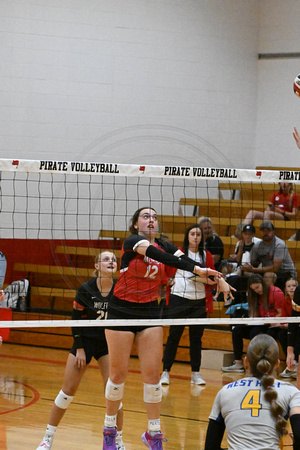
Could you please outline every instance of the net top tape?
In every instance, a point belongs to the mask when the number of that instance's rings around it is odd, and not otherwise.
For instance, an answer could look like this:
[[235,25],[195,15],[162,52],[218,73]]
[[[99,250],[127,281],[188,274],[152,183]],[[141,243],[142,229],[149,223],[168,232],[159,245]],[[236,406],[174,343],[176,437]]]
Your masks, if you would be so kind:
[[279,326],[285,323],[299,323],[299,317],[281,317],[263,318],[257,317],[255,318],[221,318],[189,319],[185,318],[179,319],[161,319],[119,320],[73,320],[69,319],[65,320],[44,320],[38,321],[34,320],[14,321],[0,321],[0,328],[27,328],[66,327],[78,327],[89,326],[93,327],[130,326],[160,326],[183,325],[187,326],[196,324],[200,325],[226,325],[241,324],[252,325],[275,324]]
[[11,159],[0,159],[0,171],[7,172],[37,173],[60,174],[101,175],[109,175],[129,177],[149,177],[171,179],[171,178],[213,180],[219,180],[232,182],[276,183],[286,181],[284,182],[300,183],[300,171],[296,170],[258,170],[226,168],[187,166],[168,166],[136,165],[96,162],[61,161],[55,160],[33,160]]

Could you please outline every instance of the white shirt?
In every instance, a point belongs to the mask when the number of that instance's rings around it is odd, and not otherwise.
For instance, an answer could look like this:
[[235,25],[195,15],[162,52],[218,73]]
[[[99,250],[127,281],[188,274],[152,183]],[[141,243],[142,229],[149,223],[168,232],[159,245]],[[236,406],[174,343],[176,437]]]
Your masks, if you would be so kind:
[[[173,294],[187,299],[194,300],[199,300],[205,298],[205,286],[202,282],[196,281],[198,277],[190,272],[178,269],[175,276],[175,282],[171,289],[171,294]],[[198,262],[202,264],[206,264],[206,252],[204,249],[204,262],[201,258],[199,252],[195,253],[189,250],[188,253],[188,257],[194,261]]]

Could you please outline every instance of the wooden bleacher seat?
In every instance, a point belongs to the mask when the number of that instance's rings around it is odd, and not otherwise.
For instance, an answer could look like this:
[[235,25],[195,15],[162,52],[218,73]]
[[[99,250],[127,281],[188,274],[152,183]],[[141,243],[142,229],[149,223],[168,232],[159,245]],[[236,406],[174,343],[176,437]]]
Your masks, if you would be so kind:
[[75,256],[86,256],[94,258],[95,257],[101,252],[99,251],[109,251],[113,252],[116,256],[118,259],[120,256],[121,252],[119,249],[99,248],[94,248],[75,246],[57,246],[55,250],[56,253],[63,254],[67,254]]
[[31,301],[30,303],[31,309],[42,309],[49,310],[49,312],[59,311],[70,312],[72,311],[73,300],[75,299],[76,293],[76,289],[69,289],[46,287],[36,286],[32,286],[30,290],[31,296]]
[[227,182],[221,182],[218,187],[219,191],[219,198],[223,198],[223,191],[230,191],[230,198],[233,199],[246,200],[250,201],[254,200],[266,201],[268,202],[273,192],[276,191],[278,186],[277,183],[258,183],[236,182],[229,183]]
[[241,218],[245,217],[248,211],[252,209],[265,210],[268,205],[268,201],[256,200],[251,201],[249,200],[219,199],[211,199],[189,198],[182,198],[178,201],[180,206],[194,206],[194,215],[196,210],[198,216],[229,217]]

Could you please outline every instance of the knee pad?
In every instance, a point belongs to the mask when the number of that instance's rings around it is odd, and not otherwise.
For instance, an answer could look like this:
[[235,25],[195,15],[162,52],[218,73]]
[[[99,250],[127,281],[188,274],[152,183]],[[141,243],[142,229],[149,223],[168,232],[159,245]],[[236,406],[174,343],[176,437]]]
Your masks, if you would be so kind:
[[67,409],[67,408],[72,401],[74,397],[75,396],[69,396],[65,394],[61,389],[55,400],[55,402],[56,406],[62,409]]
[[111,401],[115,401],[122,400],[124,391],[124,384],[126,383],[117,384],[113,383],[108,377],[108,380],[106,384],[105,393],[106,400],[107,399]]
[[160,384],[160,382],[156,384],[150,384],[144,383],[144,402],[147,403],[157,403],[161,402],[162,398],[161,382]]

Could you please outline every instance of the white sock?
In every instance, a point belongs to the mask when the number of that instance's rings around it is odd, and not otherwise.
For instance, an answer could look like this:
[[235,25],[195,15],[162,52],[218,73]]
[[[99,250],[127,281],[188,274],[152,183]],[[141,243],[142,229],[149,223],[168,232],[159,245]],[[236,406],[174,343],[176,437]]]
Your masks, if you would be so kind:
[[112,428],[116,427],[116,423],[117,415],[111,415],[111,416],[106,414],[105,417],[104,426],[107,427]]
[[160,419],[151,419],[153,420],[148,420],[148,433],[152,436],[157,433],[159,433],[161,428],[160,425]]
[[117,432],[116,441],[118,442],[122,440],[122,430],[118,431]]
[[53,426],[48,424],[46,430],[46,434],[51,435],[52,435],[56,432],[57,426]]

